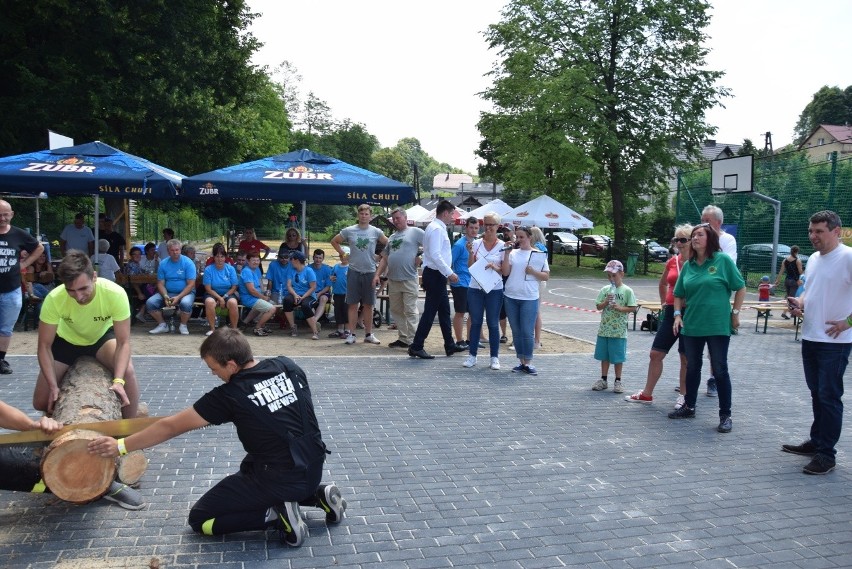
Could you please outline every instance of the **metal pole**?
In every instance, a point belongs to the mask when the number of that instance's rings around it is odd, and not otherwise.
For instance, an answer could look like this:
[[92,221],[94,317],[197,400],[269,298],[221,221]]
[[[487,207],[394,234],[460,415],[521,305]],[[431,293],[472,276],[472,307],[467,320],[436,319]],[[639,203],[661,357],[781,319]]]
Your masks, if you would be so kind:
[[770,203],[773,207],[775,212],[774,219],[772,257],[772,264],[770,272],[771,278],[770,282],[774,282],[777,280],[778,268],[777,257],[780,226],[781,205],[780,201],[758,193],[754,191],[753,195],[760,200]]

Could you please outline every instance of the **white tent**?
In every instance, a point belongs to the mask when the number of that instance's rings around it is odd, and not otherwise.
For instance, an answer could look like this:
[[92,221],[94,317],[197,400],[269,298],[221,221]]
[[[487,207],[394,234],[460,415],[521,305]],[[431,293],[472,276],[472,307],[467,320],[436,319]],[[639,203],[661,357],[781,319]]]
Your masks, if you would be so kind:
[[495,212],[502,217],[513,209],[511,207],[500,199],[495,199],[461,216],[462,221],[474,216],[477,219],[482,219],[484,215],[491,212]]
[[[423,216],[415,220],[415,224],[419,226],[425,227],[435,219],[437,208],[435,208]],[[467,212],[457,207],[456,206],[453,216],[453,225],[464,224],[460,217]]]
[[414,225],[417,220],[422,217],[426,216],[430,212],[426,208],[418,204],[416,204],[410,208],[406,210],[407,222],[408,225]]
[[548,196],[542,195],[520,206],[503,216],[503,222],[518,225],[535,225],[542,229],[568,229],[572,230],[583,229],[589,229],[593,227],[593,223],[586,218]]

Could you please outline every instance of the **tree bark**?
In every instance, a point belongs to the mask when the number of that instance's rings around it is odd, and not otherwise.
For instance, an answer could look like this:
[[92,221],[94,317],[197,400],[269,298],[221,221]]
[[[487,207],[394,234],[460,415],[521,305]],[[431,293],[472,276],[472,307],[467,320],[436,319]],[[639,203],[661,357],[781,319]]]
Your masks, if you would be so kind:
[[[102,435],[94,431],[79,429],[70,431],[53,440],[46,450],[41,466],[42,479],[51,492],[66,501],[81,504],[98,499],[105,493],[116,475],[116,460],[89,454],[86,446],[89,441]],[[84,357],[79,359],[69,368],[62,381],[60,392],[54,411],[54,419],[64,425],[122,419],[120,402],[115,393],[109,390],[113,374],[93,358]],[[131,470],[136,483],[147,465],[143,454],[141,472],[138,458],[132,459],[135,465]]]

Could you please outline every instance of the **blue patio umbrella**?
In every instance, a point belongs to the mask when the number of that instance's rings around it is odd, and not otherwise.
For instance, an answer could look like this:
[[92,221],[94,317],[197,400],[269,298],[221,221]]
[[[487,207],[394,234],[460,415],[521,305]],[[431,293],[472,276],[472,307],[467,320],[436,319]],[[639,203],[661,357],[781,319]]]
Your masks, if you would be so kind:
[[340,160],[305,149],[223,168],[183,179],[181,199],[204,201],[229,200],[264,200],[278,202],[302,202],[333,205],[355,205],[365,203],[384,205],[408,203],[414,201],[414,189],[410,186]]
[[78,145],[0,158],[0,192],[40,195],[93,196],[128,199],[175,199],[183,175],[147,160],[124,152],[98,141]]

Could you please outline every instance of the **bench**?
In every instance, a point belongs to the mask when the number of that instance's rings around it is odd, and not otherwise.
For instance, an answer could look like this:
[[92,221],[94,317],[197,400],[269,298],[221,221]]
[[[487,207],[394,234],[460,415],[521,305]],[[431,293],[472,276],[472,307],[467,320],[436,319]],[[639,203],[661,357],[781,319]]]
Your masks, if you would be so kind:
[[[659,302],[651,301],[643,301],[639,300],[635,309],[632,314],[633,316],[633,331],[636,330],[637,315],[641,307],[649,311],[649,313],[655,314],[659,320],[662,320],[662,306]],[[654,333],[650,329],[649,332]]]
[[744,301],[742,307],[745,309],[752,309],[756,311],[756,315],[755,332],[758,333],[761,319],[763,319],[763,334],[767,333],[768,319],[772,309],[779,309],[783,311],[787,308],[787,302],[782,300],[783,301]]

